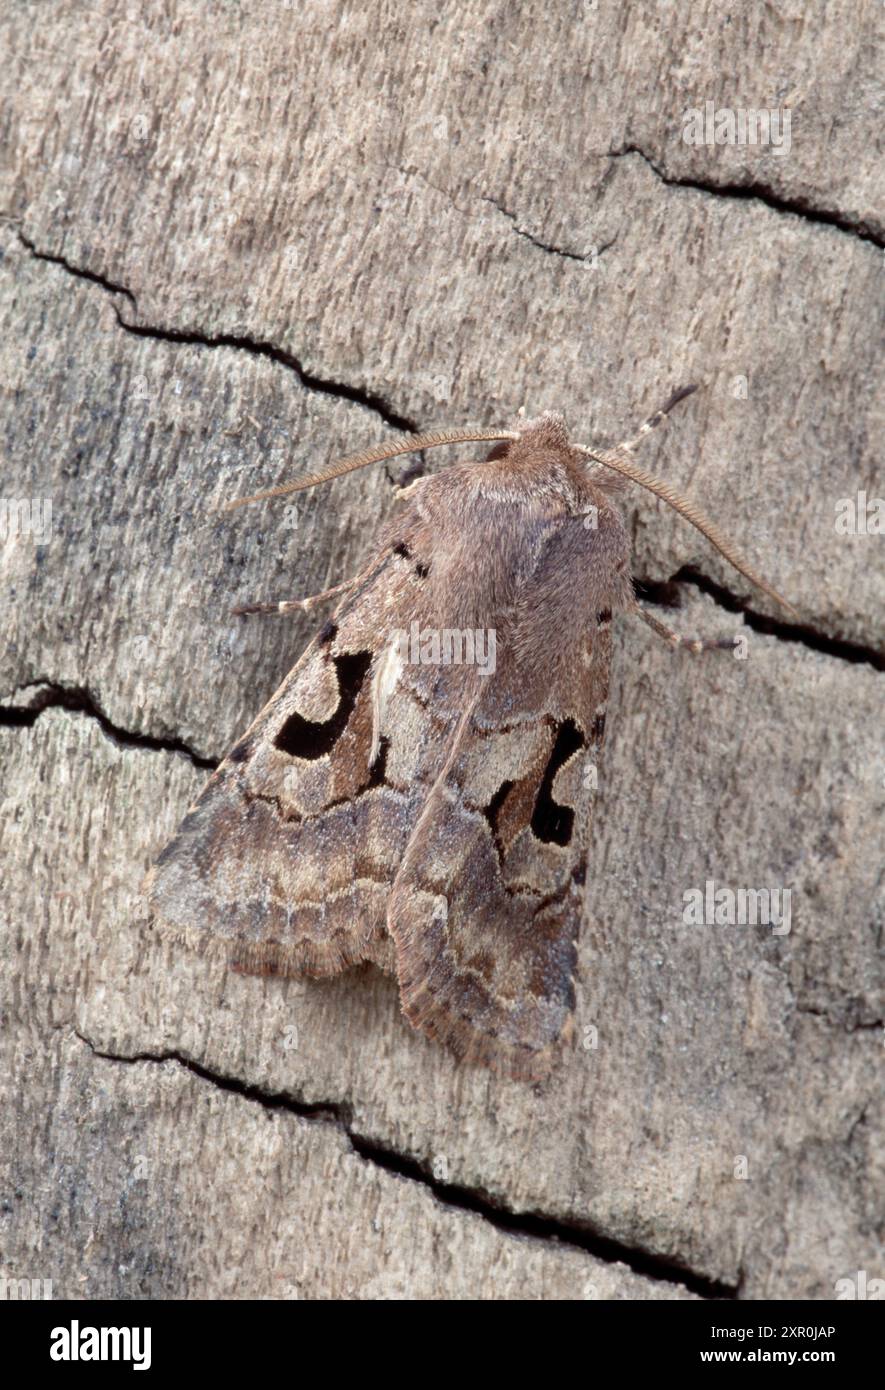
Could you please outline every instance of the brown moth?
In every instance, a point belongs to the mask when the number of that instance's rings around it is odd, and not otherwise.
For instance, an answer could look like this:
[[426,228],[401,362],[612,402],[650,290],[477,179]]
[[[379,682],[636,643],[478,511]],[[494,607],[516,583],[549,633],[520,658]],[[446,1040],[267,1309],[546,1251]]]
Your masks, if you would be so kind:
[[149,874],[148,890],[162,931],[203,949],[219,950],[242,972],[328,977],[366,960],[397,977],[404,1014],[418,1030],[449,1045],[458,1056],[521,1079],[543,1078],[570,1031],[591,795],[583,772],[604,734],[613,613],[635,613],[674,645],[732,648],[734,639],[682,639],[641,608],[633,593],[626,530],[616,502],[625,475],[652,490],[698,527],[745,576],[789,609],[694,506],[640,469],[629,451],[693,386],[676,393],[631,441],[603,454],[571,445],[561,418],[548,414],[510,431],[468,431],[415,437],[367,451],[323,472],[259,496],[278,496],[388,457],[445,443],[496,441],[484,461],[459,463],[407,486],[366,567],[354,578],[314,598],[237,610],[290,612],[339,595],[339,605],[256,720],[222,763]]

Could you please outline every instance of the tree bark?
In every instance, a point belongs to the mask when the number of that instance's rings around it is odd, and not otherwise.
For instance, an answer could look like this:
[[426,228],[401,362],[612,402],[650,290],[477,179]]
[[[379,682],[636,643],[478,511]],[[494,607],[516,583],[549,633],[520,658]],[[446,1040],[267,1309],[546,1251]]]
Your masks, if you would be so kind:
[[[882,537],[837,529],[840,501],[869,517],[883,413],[882,7],[874,3],[633,5],[396,4],[317,0],[300,5],[98,3],[5,6],[0,247],[4,645],[0,691],[4,962],[0,1130],[5,1274],[52,1280],[56,1297],[562,1298],[833,1297],[836,1280],[881,1271],[883,1149],[880,816]],[[679,631],[747,637],[747,659],[673,652],[628,619],[620,620],[580,949],[576,1043],[550,1081],[535,1088],[466,1068],[407,1027],[393,983],[369,968],[327,983],[254,979],[153,939],[140,880],[214,766],[272,692],[315,628],[314,618],[232,619],[235,604],[308,595],[356,572],[392,504],[400,463],[356,473],[287,503],[218,515],[216,505],[413,427],[510,426],[519,409],[562,411],[576,441],[614,443],[687,381],[702,387],[643,449],[642,464],[696,498],[803,616],[787,621],[674,515],[645,494],[629,496],[636,574]],[[790,889],[791,930],[684,923],[685,893],[715,886]],[[791,147],[687,144],[686,112],[714,107],[791,110]]]

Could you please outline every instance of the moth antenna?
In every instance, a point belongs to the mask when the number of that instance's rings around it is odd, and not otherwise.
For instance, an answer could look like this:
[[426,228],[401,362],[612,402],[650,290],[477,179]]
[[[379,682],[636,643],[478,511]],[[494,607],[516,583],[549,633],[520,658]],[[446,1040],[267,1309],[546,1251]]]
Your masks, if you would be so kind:
[[383,443],[341,460],[322,471],[260,493],[226,503],[220,510],[230,511],[253,502],[282,496],[327,482],[349,472],[401,455],[449,444],[473,442],[487,442],[518,439],[520,435],[511,431],[489,430],[460,430],[414,435],[395,443]]
[[[626,476],[663,500],[701,532],[732,566],[753,584],[796,618],[800,618],[799,612],[744,560],[723,532],[695,504],[678,493],[670,486],[646,472],[620,447],[614,450],[597,452],[589,448],[580,446],[580,451],[593,460]],[[652,417],[653,423],[660,423]],[[639,439],[644,431],[640,431]]]
[[652,429],[666,422],[667,417],[676,405],[697,390],[697,385],[688,385],[673,392],[664,405],[645,421],[633,438],[622,443],[612,450],[597,452],[587,447],[579,446],[580,451],[593,460],[622,474],[662,499],[700,531],[736,570],[795,617],[800,617],[795,607],[785,599],[761,576],[752,569],[712,520],[707,517],[689,500],[683,497],[667,484],[655,478],[643,469],[630,457],[630,453]]

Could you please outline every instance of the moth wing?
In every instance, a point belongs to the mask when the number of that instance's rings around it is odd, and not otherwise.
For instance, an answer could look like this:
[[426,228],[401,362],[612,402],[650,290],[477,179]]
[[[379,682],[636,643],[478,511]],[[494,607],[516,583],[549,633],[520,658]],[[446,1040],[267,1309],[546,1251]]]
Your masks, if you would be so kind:
[[412,600],[411,568],[388,549],[353,597],[344,602],[213,776],[148,875],[146,886],[162,934],[223,955],[244,972],[328,976],[363,960],[393,970],[393,947],[386,930],[387,897],[427,787],[389,784],[384,774],[388,748],[396,733],[377,742],[378,665],[392,626],[408,623]]
[[569,1037],[575,1000],[576,941],[581,920],[592,785],[585,771],[603,737],[611,659],[611,614],[594,573],[575,569],[593,539],[571,525],[556,539],[526,594],[523,615],[498,649],[498,668],[488,676],[475,675],[469,688],[452,672],[453,691],[437,690],[437,703],[459,703],[463,712],[445,763],[425,801],[391,891],[388,927],[397,947],[397,970],[404,1012],[415,1027],[449,1045],[461,1057],[521,1079],[539,1079],[549,1072],[559,1046]]

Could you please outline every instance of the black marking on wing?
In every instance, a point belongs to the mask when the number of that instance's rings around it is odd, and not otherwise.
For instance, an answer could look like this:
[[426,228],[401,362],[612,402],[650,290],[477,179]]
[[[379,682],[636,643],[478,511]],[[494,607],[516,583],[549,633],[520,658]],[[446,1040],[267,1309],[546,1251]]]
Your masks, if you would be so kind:
[[481,810],[491,830],[499,861],[503,861],[503,848],[500,841],[497,822],[499,813],[514,784],[512,780],[505,780],[501,784],[488,803]]
[[307,720],[297,712],[290,715],[275,737],[274,745],[283,752],[300,759],[314,760],[328,754],[346,727],[372,660],[370,652],[339,655],[334,659],[340,694],[337,709],[328,720],[320,722]]
[[386,765],[390,742],[387,736],[382,735],[379,744],[379,752],[370,770],[368,780],[363,790],[369,790],[386,784]]
[[532,832],[540,841],[566,846],[570,841],[574,823],[574,809],[558,805],[552,798],[553,782],[558,772],[580,747],[585,746],[585,739],[572,720],[566,720],[559,727],[536,798],[531,823]]
[[248,738],[244,738],[237,743],[228,753],[226,761],[236,763],[241,763],[247,760],[251,753],[253,748],[253,744],[252,740]]

